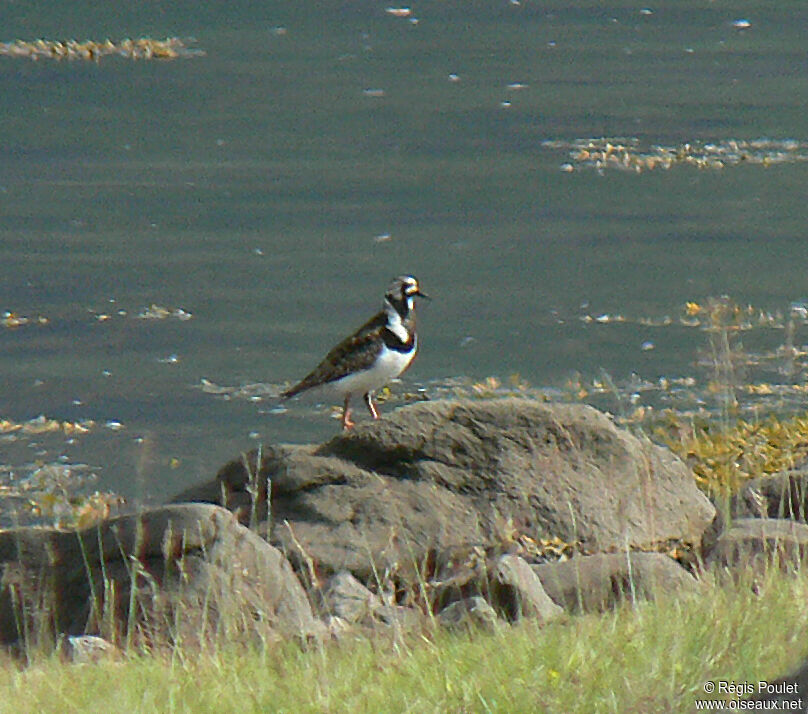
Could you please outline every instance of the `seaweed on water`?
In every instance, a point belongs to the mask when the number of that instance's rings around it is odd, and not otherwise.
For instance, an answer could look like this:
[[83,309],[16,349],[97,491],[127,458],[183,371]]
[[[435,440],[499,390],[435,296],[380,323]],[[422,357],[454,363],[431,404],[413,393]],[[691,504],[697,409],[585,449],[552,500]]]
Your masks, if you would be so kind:
[[127,38],[117,42],[107,39],[101,42],[89,40],[80,42],[73,39],[65,41],[40,39],[32,41],[16,40],[10,42],[0,43],[0,56],[31,59],[82,60],[99,61],[102,57],[115,55],[135,60],[146,59],[158,59],[162,60],[195,57],[206,54],[202,50],[188,47],[191,40],[184,40],[177,37],[169,37],[161,40],[146,38],[131,39]]
[[773,166],[779,164],[808,160],[808,143],[789,139],[781,140],[763,138],[754,140],[725,139],[714,141],[703,141],[695,140],[674,145],[653,144],[643,145],[638,138],[612,137],[603,137],[566,141],[545,141],[543,147],[566,149],[569,153],[570,161],[562,165],[562,170],[570,172],[580,169],[594,169],[601,173],[607,170],[616,170],[640,173],[656,170],[665,170],[684,165],[702,169],[720,170],[726,167],[745,165]]

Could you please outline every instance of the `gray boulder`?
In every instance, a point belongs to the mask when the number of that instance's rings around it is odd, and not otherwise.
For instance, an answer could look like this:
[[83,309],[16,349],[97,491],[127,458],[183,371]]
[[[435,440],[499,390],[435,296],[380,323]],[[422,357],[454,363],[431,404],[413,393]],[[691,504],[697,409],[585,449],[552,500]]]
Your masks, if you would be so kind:
[[529,399],[512,398],[491,400],[436,401],[406,406],[376,422],[365,422],[319,446],[273,446],[262,450],[260,468],[256,451],[224,467],[214,481],[176,496],[175,501],[197,500],[221,503],[237,512],[242,522],[269,517],[271,540],[301,565],[314,563],[325,574],[347,569],[365,583],[380,575],[413,584],[423,577],[433,555],[454,546],[475,545],[490,551],[515,531],[537,537],[558,537],[567,542],[577,541],[589,552],[651,547],[674,539],[697,545],[715,510],[696,486],[688,469],[672,452],[617,428],[607,416],[588,406],[540,403]]
[[[382,626],[393,629],[410,631],[425,624],[426,618],[420,609],[384,602],[382,597],[374,593],[362,584],[347,571],[341,571],[331,577],[321,589],[317,591],[321,610],[332,634],[338,637],[348,632],[362,629],[370,633]],[[391,600],[389,592],[384,600]],[[352,628],[357,624],[362,628]]]
[[57,648],[62,660],[76,664],[92,664],[110,660],[114,661],[123,658],[123,652],[116,646],[101,637],[88,635],[70,636],[62,638]]
[[496,612],[486,600],[478,595],[452,602],[439,612],[436,618],[438,624],[448,629],[477,628],[492,630],[498,619]]
[[413,607],[409,607],[398,605],[384,605],[374,612],[374,614],[378,621],[395,631],[402,632],[410,632],[425,626],[428,621],[428,619],[420,609]]
[[326,614],[338,617],[345,623],[356,623],[372,617],[383,605],[380,598],[363,585],[347,571],[341,571],[331,577],[320,592],[321,606]]
[[275,637],[296,636],[305,638],[322,633],[322,625],[313,617],[308,599],[288,562],[278,550],[236,522],[231,513],[219,507],[197,504],[170,506],[119,517],[79,532],[29,527],[0,532],[0,644],[23,647],[31,645],[31,632],[44,638],[101,634],[114,640],[148,644],[164,641],[204,642],[206,635]]
[[559,618],[563,613],[563,609],[549,597],[540,580],[527,562],[519,556],[508,554],[496,558],[492,569],[493,579],[490,587],[494,592],[492,600],[504,606],[512,620],[524,617],[530,617],[544,623]]
[[525,617],[533,618],[542,623],[557,619],[564,612],[546,593],[541,582],[529,565],[522,557],[512,554],[486,556],[478,547],[465,552],[458,549],[451,550],[433,579],[426,584],[430,597],[432,611],[443,611],[451,602],[482,596],[498,615],[512,622]]
[[600,612],[613,608],[616,604],[654,598],[661,593],[691,593],[700,591],[699,582],[671,558],[661,553],[628,552],[575,557],[568,561],[531,566],[550,598],[569,612]]
[[748,482],[741,491],[735,503],[735,516],[762,517],[788,519],[804,522],[808,521],[808,469],[786,471],[757,478]]
[[770,565],[774,564],[785,570],[799,569],[808,556],[808,525],[785,519],[742,518],[735,520],[727,530],[722,533],[706,559],[706,566],[724,568],[763,571]]

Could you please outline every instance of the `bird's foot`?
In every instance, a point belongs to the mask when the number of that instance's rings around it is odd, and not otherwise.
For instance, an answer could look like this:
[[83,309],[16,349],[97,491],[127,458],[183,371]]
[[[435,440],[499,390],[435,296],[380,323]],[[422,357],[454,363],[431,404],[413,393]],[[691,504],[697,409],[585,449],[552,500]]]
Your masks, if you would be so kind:
[[374,420],[380,419],[377,407],[373,400],[372,396],[369,393],[364,395],[364,400],[371,415]]
[[351,409],[349,403],[350,397],[347,397],[345,401],[344,406],[342,420],[342,426],[343,430],[347,430],[351,429],[355,425],[351,418]]

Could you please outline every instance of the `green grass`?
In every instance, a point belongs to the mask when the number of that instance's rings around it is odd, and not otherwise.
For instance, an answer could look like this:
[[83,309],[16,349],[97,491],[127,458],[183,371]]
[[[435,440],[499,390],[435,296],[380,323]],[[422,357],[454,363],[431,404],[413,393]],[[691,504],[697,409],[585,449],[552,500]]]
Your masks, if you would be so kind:
[[677,600],[669,598],[604,614],[573,617],[541,628],[530,622],[488,633],[453,634],[442,631],[401,640],[388,636],[331,643],[305,652],[292,645],[223,649],[205,654],[182,652],[88,665],[67,665],[54,658],[41,659],[22,669],[9,661],[0,667],[0,712],[358,712],[607,712],[692,711],[706,680],[754,681],[775,677],[794,667],[808,651],[808,573],[794,577],[772,574],[754,592],[749,584],[712,586],[705,595]]

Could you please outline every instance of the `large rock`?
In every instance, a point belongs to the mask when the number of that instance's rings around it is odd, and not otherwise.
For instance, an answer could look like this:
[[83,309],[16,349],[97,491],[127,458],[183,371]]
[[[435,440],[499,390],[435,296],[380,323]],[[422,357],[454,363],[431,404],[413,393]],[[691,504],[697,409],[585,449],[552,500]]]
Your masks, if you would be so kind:
[[495,626],[498,620],[496,612],[486,600],[478,595],[452,602],[437,614],[436,621],[442,626],[448,629],[478,628],[490,630]]
[[711,567],[728,568],[742,572],[764,572],[772,564],[786,571],[802,569],[808,557],[808,525],[785,519],[740,518],[734,521],[728,529],[722,533],[706,558],[707,565]]
[[70,636],[60,639],[57,649],[64,661],[80,664],[92,664],[104,661],[114,661],[123,658],[123,652],[116,646],[101,637],[90,635],[83,635],[79,636]]
[[447,553],[450,557],[438,567],[434,577],[426,583],[424,590],[428,595],[431,609],[440,613],[454,601],[482,596],[496,612],[512,622],[525,617],[532,618],[542,624],[559,618],[564,612],[546,593],[541,582],[529,565],[522,557],[509,553],[487,557],[479,548],[474,548],[465,553],[456,549]]
[[330,578],[320,593],[320,603],[321,607],[327,615],[338,617],[344,622],[352,624],[364,620],[372,618],[375,612],[384,607],[381,599],[358,581],[348,571],[341,571]]
[[96,634],[137,642],[204,640],[207,634],[260,636],[319,635],[322,627],[312,614],[309,602],[289,563],[277,549],[235,521],[231,513],[214,505],[191,504],[169,506],[132,515],[121,516],[82,531],[65,531],[29,527],[0,532],[0,645],[31,645],[24,637]]
[[543,623],[549,622],[561,616],[563,612],[562,608],[549,597],[540,580],[533,571],[528,563],[519,556],[507,554],[496,559],[493,570],[492,597],[493,602],[506,603],[505,608],[512,620],[525,616],[534,618]]
[[270,487],[271,540],[309,569],[325,574],[347,569],[366,583],[374,577],[422,577],[432,555],[452,546],[478,545],[488,549],[517,533],[575,541],[590,552],[652,547],[674,539],[696,545],[715,514],[713,507],[695,485],[687,467],[669,451],[617,428],[606,415],[584,405],[546,404],[523,398],[490,400],[438,401],[406,406],[376,422],[366,422],[320,446],[274,446],[264,449],[259,470],[256,451],[224,467],[213,482],[184,492],[175,499],[220,502],[238,512],[242,521],[267,518],[267,483]]
[[795,520],[805,522],[808,518],[808,470],[804,469],[786,471],[753,479],[745,485],[735,502],[735,516],[763,517]]
[[671,558],[661,553],[629,552],[576,557],[566,562],[549,563],[532,566],[544,589],[552,600],[571,612],[599,612],[609,609],[622,602],[633,602],[646,599],[653,599],[661,594],[684,594],[700,592],[699,582]]

